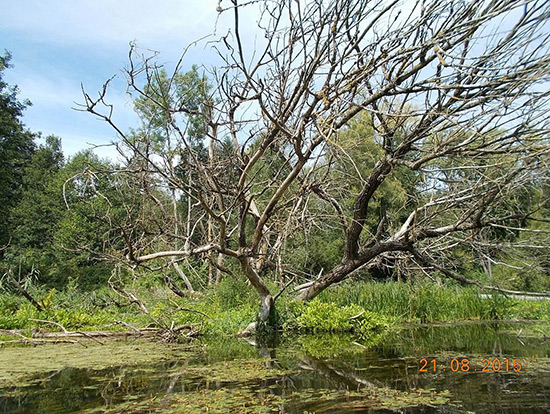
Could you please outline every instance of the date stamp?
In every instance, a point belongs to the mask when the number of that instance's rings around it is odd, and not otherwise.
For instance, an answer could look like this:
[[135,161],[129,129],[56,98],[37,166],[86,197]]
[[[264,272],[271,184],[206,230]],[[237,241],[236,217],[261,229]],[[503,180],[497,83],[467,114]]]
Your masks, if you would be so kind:
[[419,359],[419,372],[424,373],[434,373],[447,371],[460,373],[477,372],[486,372],[490,373],[503,372],[521,372],[523,368],[521,359],[517,358],[512,359],[506,358],[484,358],[479,360],[475,360],[468,358],[457,357],[449,360],[439,360],[436,358],[423,358]]

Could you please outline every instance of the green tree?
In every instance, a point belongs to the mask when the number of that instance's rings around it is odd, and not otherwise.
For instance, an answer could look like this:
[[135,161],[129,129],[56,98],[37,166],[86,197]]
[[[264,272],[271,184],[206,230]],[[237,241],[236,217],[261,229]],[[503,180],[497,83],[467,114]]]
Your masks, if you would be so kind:
[[14,233],[14,245],[23,248],[41,249],[51,243],[56,229],[56,225],[60,219],[63,211],[63,201],[58,178],[58,174],[63,165],[63,156],[60,137],[48,136],[45,144],[40,146],[34,153],[24,170],[21,200],[13,212],[13,216],[15,224]]
[[13,227],[11,221],[11,212],[21,199],[23,192],[23,179],[25,167],[30,160],[35,149],[34,141],[34,135],[26,129],[21,121],[22,114],[25,108],[30,105],[29,101],[20,102],[17,96],[19,91],[16,86],[10,86],[3,79],[3,73],[5,69],[10,67],[9,63],[11,56],[7,51],[0,59],[0,245],[7,245],[12,235]]
[[114,182],[107,178],[99,180],[98,175],[112,171],[115,167],[111,162],[101,159],[91,151],[85,150],[74,155],[66,162],[59,175],[59,198],[66,201],[68,205],[63,205],[63,213],[54,236],[56,251],[56,258],[55,267],[51,270],[53,278],[59,286],[65,285],[70,277],[78,281],[79,286],[86,289],[93,289],[105,282],[113,266],[104,260],[105,256],[100,253],[113,253],[105,250],[105,243],[109,242],[116,230],[109,227],[103,219],[104,213],[109,207],[107,197],[113,200],[115,209],[124,208],[117,202],[112,194],[116,194]]
[[61,190],[62,186],[59,174],[63,164],[63,156],[60,137],[48,136],[45,143],[36,150],[24,169],[21,198],[18,204],[12,209],[13,229],[12,245],[14,258],[27,270],[34,268],[40,271],[42,281],[49,282],[50,273],[56,262],[54,237],[64,213],[63,202]]

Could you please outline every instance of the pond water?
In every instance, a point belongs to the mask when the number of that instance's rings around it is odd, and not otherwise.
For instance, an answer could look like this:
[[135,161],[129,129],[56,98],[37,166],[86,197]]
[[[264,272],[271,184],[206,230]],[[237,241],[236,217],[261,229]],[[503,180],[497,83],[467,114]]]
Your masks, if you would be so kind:
[[240,339],[229,339],[223,342],[198,344],[191,347],[132,340],[112,342],[101,345],[94,343],[51,345],[32,348],[0,348],[0,413],[333,413],[550,413],[550,324],[507,324],[471,323],[442,326],[421,326],[401,327],[365,340],[346,335],[313,335],[282,338],[270,347],[254,346]]

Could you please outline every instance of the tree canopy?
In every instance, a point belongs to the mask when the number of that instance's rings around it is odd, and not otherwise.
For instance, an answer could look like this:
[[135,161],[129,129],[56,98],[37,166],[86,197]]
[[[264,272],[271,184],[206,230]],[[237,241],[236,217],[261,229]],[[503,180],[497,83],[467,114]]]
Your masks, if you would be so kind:
[[21,200],[23,189],[23,179],[25,166],[30,160],[35,147],[34,142],[34,135],[25,128],[21,120],[24,109],[30,105],[30,101],[18,101],[18,87],[8,85],[3,79],[3,71],[10,67],[11,55],[7,51],[0,59],[0,246],[7,245],[12,235],[10,218],[11,210]]

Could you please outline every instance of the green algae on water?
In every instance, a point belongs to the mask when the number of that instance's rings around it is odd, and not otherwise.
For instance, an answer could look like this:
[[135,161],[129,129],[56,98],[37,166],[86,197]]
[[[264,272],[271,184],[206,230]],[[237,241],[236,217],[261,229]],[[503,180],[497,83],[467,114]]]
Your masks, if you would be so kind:
[[19,386],[24,385],[25,379],[49,372],[56,371],[66,368],[82,368],[98,370],[114,366],[144,364],[177,358],[188,357],[191,353],[188,347],[172,345],[145,340],[137,340],[133,339],[128,341],[108,340],[102,345],[96,342],[88,340],[79,340],[79,344],[62,344],[42,345],[34,347],[8,347],[0,349],[0,387],[9,386]]

